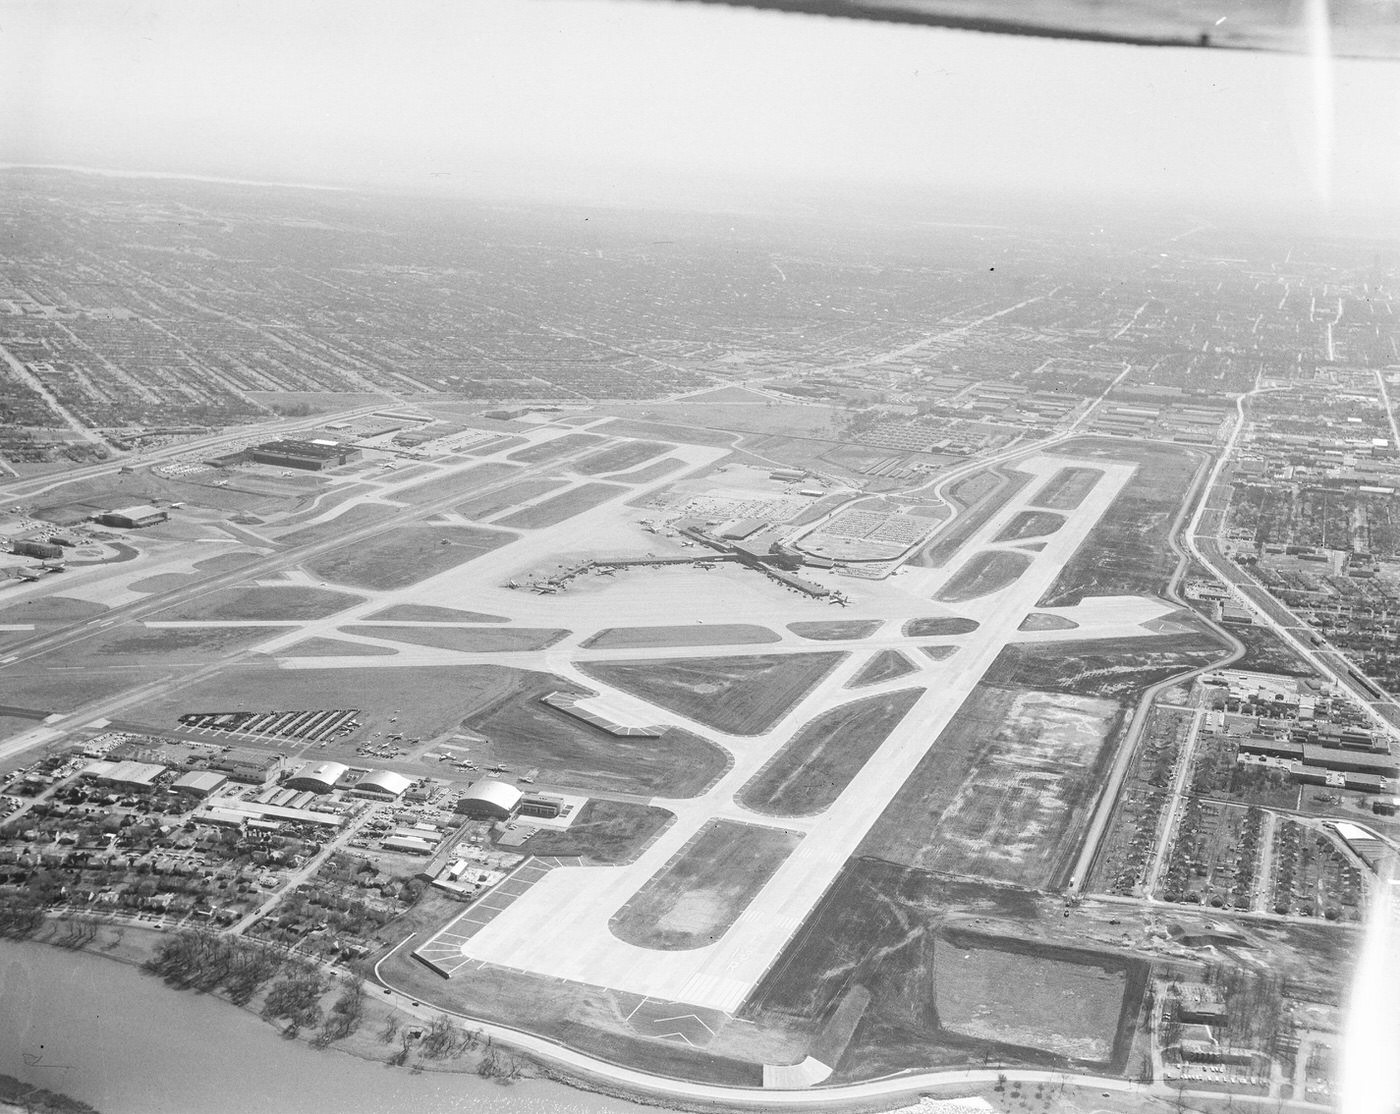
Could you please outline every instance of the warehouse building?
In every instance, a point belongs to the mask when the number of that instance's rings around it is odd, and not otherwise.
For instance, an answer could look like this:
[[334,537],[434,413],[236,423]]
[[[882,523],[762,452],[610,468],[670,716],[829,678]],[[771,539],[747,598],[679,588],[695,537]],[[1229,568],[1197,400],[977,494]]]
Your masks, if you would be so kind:
[[344,464],[360,458],[362,454],[358,448],[331,439],[285,440],[266,442],[248,450],[246,456],[248,460],[280,467],[317,471]]
[[455,808],[472,819],[493,820],[504,820],[512,816],[521,803],[523,795],[519,789],[503,781],[487,778],[474,783],[457,802]]
[[81,773],[82,777],[91,779],[99,783],[124,788],[150,788],[167,768],[162,765],[132,761],[117,761],[96,760],[88,764]]
[[146,527],[168,520],[169,516],[166,510],[150,505],[137,505],[104,512],[95,516],[95,521],[102,525],[130,529]]
[[286,788],[300,791],[304,790],[319,794],[330,793],[349,772],[349,767],[341,763],[331,761],[315,764],[308,763],[297,770],[285,783]]

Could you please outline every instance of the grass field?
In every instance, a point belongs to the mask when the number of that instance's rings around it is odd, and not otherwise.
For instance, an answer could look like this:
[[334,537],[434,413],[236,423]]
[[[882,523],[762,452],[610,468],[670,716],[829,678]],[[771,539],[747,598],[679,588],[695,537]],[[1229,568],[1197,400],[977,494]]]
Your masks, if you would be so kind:
[[961,508],[958,514],[938,529],[929,545],[913,558],[911,563],[928,567],[941,567],[1032,478],[1029,473],[1008,469],[990,469],[960,481],[948,491],[949,498]]
[[1036,491],[1029,502],[1035,506],[1065,511],[1077,509],[1104,474],[1100,469],[1080,467],[1066,467],[1059,470]]
[[1232,668],[1301,677],[1314,676],[1315,672],[1269,629],[1260,625],[1236,626],[1230,628],[1231,633],[1245,646],[1246,652],[1243,658],[1232,664]]
[[552,526],[607,502],[618,494],[630,490],[622,485],[595,482],[581,485],[499,519],[497,524],[511,528],[532,529]]
[[214,574],[235,570],[259,559],[260,554],[252,551],[238,550],[220,554],[194,562],[193,568],[203,573]]
[[505,623],[509,621],[506,617],[439,606],[438,605],[410,604],[397,604],[371,614],[366,617],[373,620],[406,622],[481,623]]
[[779,636],[767,628],[749,624],[692,624],[680,626],[609,628],[596,633],[581,643],[583,647],[600,649],[693,646],[716,646],[770,643],[780,641]]
[[660,950],[690,950],[714,943],[729,929],[797,845],[801,835],[768,827],[712,819],[611,918],[610,928],[617,937],[636,946]]
[[396,508],[380,503],[361,503],[350,507],[338,515],[326,521],[292,530],[276,539],[279,546],[294,547],[314,544],[341,536],[347,531],[383,521],[396,513]]
[[624,444],[605,449],[584,458],[573,465],[574,470],[585,475],[597,475],[629,470],[672,449],[673,445],[650,441],[630,441]]
[[593,799],[586,804],[569,828],[560,831],[543,828],[521,846],[523,853],[543,856],[582,856],[595,862],[613,864],[631,862],[645,844],[674,820],[674,814],[662,808],[631,802]]
[[541,702],[542,696],[571,687],[556,676],[542,673],[518,673],[515,686],[466,718],[465,727],[489,740],[485,745],[473,745],[473,757],[483,766],[499,762],[519,769],[540,768],[539,781],[562,787],[683,798],[699,794],[727,770],[731,759],[720,747],[678,728],[666,729],[660,738],[615,736]]
[[610,477],[611,481],[629,484],[636,484],[647,483],[661,478],[684,467],[687,463],[680,458],[668,457],[654,462],[634,471],[622,474],[615,474]]
[[943,661],[957,653],[960,648],[956,645],[927,645],[920,647],[921,652],[933,661]]
[[1059,447],[1067,452],[1078,444],[1077,456],[1102,455],[1113,460],[1137,463],[1137,469],[1039,602],[1041,606],[1073,605],[1089,595],[1150,595],[1160,593],[1178,563],[1170,544],[1171,525],[1192,484],[1202,457],[1176,447],[1152,444],[1089,441]]
[[1017,513],[998,534],[994,540],[998,542],[1011,541],[1044,536],[1060,529],[1065,521],[1064,516],[1053,512],[1036,510],[1028,510]]
[[905,637],[931,637],[960,635],[970,633],[978,629],[980,625],[977,621],[959,616],[939,616],[912,619],[905,622],[902,632]]
[[935,599],[941,602],[954,603],[979,598],[1008,586],[1030,567],[1031,558],[1025,554],[1001,550],[985,550],[969,558],[935,595]]
[[545,495],[567,485],[568,481],[562,479],[538,478],[519,481],[496,490],[476,496],[456,505],[453,510],[467,518],[483,520],[515,507],[519,504]]
[[737,439],[734,434],[713,429],[671,425],[660,422],[652,422],[618,418],[598,427],[606,434],[612,436],[640,438],[662,438],[676,443],[710,446],[731,446]]
[[464,652],[498,652],[539,650],[555,644],[571,632],[561,629],[473,627],[384,626],[367,624],[350,624],[342,629],[347,633],[378,638],[412,645],[438,648]]
[[105,604],[60,595],[25,599],[0,610],[0,623],[67,623],[99,616],[109,610]]
[[152,594],[172,592],[196,583],[200,578],[197,574],[187,573],[163,573],[132,581],[128,586],[132,591]]
[[787,629],[804,638],[819,641],[834,641],[865,638],[872,634],[883,625],[883,620],[832,620],[824,621],[794,622],[787,625]]
[[277,657],[332,657],[387,656],[396,652],[390,648],[331,638],[313,637],[276,652]]
[[1052,631],[1078,629],[1079,624],[1063,616],[1036,612],[1026,616],[1017,629],[1024,632]]
[[847,655],[837,652],[806,653],[582,663],[579,668],[599,681],[715,729],[738,735],[757,735],[769,730]]
[[4,702],[13,706],[55,712],[70,712],[90,702],[116,696],[127,689],[177,673],[180,667],[175,665],[152,666],[137,673],[107,661],[92,661],[82,665],[56,669],[50,665],[26,665],[17,671],[13,666],[4,672]]
[[326,589],[296,585],[267,587],[253,586],[223,589],[204,597],[157,612],[152,618],[159,621],[178,620],[287,620],[323,618],[362,601],[358,596]]
[[1133,697],[1148,687],[1192,668],[1208,664],[1223,656],[1226,648],[1208,633],[1109,640],[1075,641],[1007,646],[998,656],[983,679],[988,683],[1011,685],[1086,696]]
[[336,549],[311,559],[305,566],[312,574],[332,583],[377,590],[389,590],[409,586],[460,565],[515,539],[518,535],[463,526],[414,526],[377,536],[357,544]]
[[755,811],[776,816],[806,816],[828,809],[926,690],[916,687],[856,700],[828,711],[805,726],[736,794],[739,803]]
[[65,663],[106,659],[119,659],[125,664],[159,665],[174,664],[218,658],[283,632],[286,628],[249,626],[228,627],[147,628],[138,623],[125,623],[74,644],[43,654],[39,660]]
[[533,464],[555,459],[605,440],[600,436],[593,433],[572,433],[547,441],[533,444],[508,454],[507,459],[524,464]]
[[459,495],[464,498],[471,495],[485,485],[495,483],[515,474],[518,468],[503,462],[488,462],[414,484],[392,493],[392,498],[403,502],[420,505]]
[[847,686],[853,688],[867,686],[894,679],[915,671],[917,667],[899,650],[887,649],[875,654],[859,672],[853,677]]

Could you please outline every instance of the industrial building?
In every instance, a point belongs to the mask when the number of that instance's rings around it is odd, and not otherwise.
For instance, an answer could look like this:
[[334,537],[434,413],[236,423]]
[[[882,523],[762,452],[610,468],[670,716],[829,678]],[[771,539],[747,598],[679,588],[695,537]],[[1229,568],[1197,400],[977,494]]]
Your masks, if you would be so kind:
[[130,529],[146,527],[168,520],[169,516],[166,510],[150,505],[139,505],[107,511],[96,515],[94,520],[101,525]]
[[474,783],[457,802],[455,808],[472,819],[495,820],[504,820],[512,816],[521,803],[523,795],[519,789],[507,782],[487,778]]
[[228,778],[222,773],[207,771],[192,771],[182,776],[174,782],[171,788],[176,792],[199,799],[204,799],[221,790],[228,783]]
[[44,559],[58,558],[63,556],[63,548],[56,543],[31,539],[20,539],[13,542],[11,548],[16,555],[27,556]]
[[267,785],[278,777],[286,764],[280,755],[251,751],[233,751],[214,757],[209,763],[209,769],[225,773],[230,780],[252,785]]
[[125,788],[148,788],[154,785],[159,776],[167,770],[163,765],[133,761],[117,761],[95,760],[87,765],[81,772],[82,777],[91,779],[101,784]]
[[319,794],[330,793],[349,772],[349,767],[341,763],[331,761],[317,764],[308,763],[297,770],[286,782],[286,787],[295,790],[303,790]]
[[344,464],[362,457],[360,450],[350,445],[330,439],[313,439],[309,440],[279,440],[268,442],[247,450],[246,457],[250,461],[288,468],[317,471]]
[[535,817],[545,819],[553,819],[558,817],[562,810],[564,802],[561,798],[545,795],[531,795],[523,799],[518,810],[519,815]]
[[259,803],[228,797],[212,797],[195,812],[194,819],[232,826],[255,822],[273,825],[284,823],[310,824],[321,827],[340,828],[345,820],[339,813],[307,809],[298,809]]

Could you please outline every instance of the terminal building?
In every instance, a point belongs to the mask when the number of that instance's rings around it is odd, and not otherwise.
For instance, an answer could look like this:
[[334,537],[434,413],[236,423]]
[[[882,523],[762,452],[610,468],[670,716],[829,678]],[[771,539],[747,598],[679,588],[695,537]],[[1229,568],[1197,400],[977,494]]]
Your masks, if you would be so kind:
[[316,471],[345,464],[361,457],[361,450],[333,439],[313,439],[309,440],[280,440],[267,442],[246,451],[246,460],[280,467]]
[[131,529],[149,526],[166,521],[169,516],[166,510],[150,505],[139,505],[111,510],[96,515],[94,519],[99,524],[113,527]]

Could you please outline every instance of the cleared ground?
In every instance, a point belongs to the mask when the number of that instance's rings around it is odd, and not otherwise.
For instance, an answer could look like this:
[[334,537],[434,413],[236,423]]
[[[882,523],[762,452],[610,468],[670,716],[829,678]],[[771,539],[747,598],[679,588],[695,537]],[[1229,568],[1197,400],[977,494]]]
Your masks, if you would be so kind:
[[583,663],[579,668],[597,680],[721,731],[739,735],[758,735],[770,729],[845,656],[837,651],[705,658]]
[[1080,467],[1066,467],[1055,474],[1031,497],[1030,502],[1038,506],[1059,510],[1072,510],[1078,507],[1103,475],[1098,469]]
[[418,604],[396,604],[366,616],[367,619],[386,621],[460,623],[464,622],[479,623],[504,623],[508,621],[507,617],[432,605]]
[[975,599],[1001,589],[1012,583],[1030,567],[1031,559],[1027,554],[1001,550],[987,550],[974,555],[957,571],[934,596],[940,602],[955,603]]
[[620,863],[632,860],[646,842],[675,819],[674,814],[662,808],[630,802],[594,798],[586,804],[568,829],[560,831],[543,829],[526,841],[520,850],[539,856],[581,856],[598,863]]
[[567,485],[568,481],[561,479],[540,478],[524,480],[506,486],[496,491],[481,494],[456,505],[452,510],[465,517],[475,519],[486,519],[510,509],[521,503],[538,498]]
[[360,597],[346,593],[300,585],[268,587],[252,585],[222,590],[156,613],[151,617],[158,621],[189,620],[231,621],[236,620],[286,620],[323,618],[361,602]]
[[782,864],[801,838],[797,833],[724,820],[709,821],[693,839],[624,905],[608,924],[617,938],[640,947],[662,950],[687,950],[705,947],[723,935]]
[[788,816],[813,815],[829,807],[876,751],[925,690],[919,687],[857,700],[831,710],[816,718],[780,749],[768,765],[741,789],[735,799],[746,807],[769,815]]
[[478,627],[470,628],[412,626],[406,627],[363,624],[350,624],[342,629],[347,633],[379,638],[412,645],[426,646],[465,652],[483,652],[540,650],[552,645],[568,635],[569,631],[561,629],[511,627],[495,628]]
[[574,470],[584,475],[596,475],[626,471],[673,449],[674,445],[648,441],[631,441],[624,444],[604,450],[584,458],[573,465]]
[[606,502],[617,494],[628,490],[625,486],[603,483],[586,483],[497,520],[497,524],[505,527],[523,529],[535,529],[553,526]]
[[972,619],[959,616],[941,616],[907,620],[903,628],[903,635],[910,638],[960,635],[970,633],[978,629],[979,623]]
[[460,565],[515,539],[517,535],[468,527],[444,526],[414,526],[333,550],[307,562],[305,567],[314,575],[332,583],[377,590],[390,590],[409,586]]
[[797,622],[787,624],[787,629],[804,638],[819,641],[836,641],[865,638],[872,634],[883,625],[883,620],[831,620],[833,621]]
[[1055,532],[1066,522],[1064,516],[1053,512],[1034,510],[1028,510],[1017,513],[996,536],[994,541],[1003,542],[1043,536]]
[[588,648],[637,648],[691,646],[714,646],[769,643],[780,641],[779,635],[764,627],[747,624],[694,624],[683,626],[608,628],[584,640],[581,645]]
[[848,684],[853,688],[871,685],[912,673],[918,668],[899,650],[887,649],[876,654],[856,674]]

